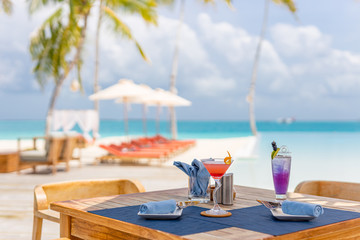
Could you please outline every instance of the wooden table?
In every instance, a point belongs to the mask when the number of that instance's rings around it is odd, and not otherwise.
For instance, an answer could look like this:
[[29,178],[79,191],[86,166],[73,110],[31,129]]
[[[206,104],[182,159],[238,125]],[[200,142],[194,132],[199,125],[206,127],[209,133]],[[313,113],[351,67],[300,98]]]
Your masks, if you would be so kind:
[[[84,239],[88,240],[103,239],[200,239],[270,239],[336,239],[340,236],[349,239],[360,238],[360,218],[345,221],[305,230],[279,236],[274,236],[249,230],[234,227],[213,231],[183,236],[179,236],[129,223],[86,212],[88,211],[112,208],[126,206],[132,206],[141,204],[150,201],[157,201],[169,199],[184,200],[187,195],[187,189],[178,189],[122,195],[115,196],[57,202],[51,204],[51,209],[60,212],[60,233],[61,237],[67,237],[73,239]],[[223,208],[227,210],[249,207],[260,205],[255,201],[256,199],[271,200],[274,196],[274,191],[240,186],[236,186],[237,195],[233,206],[224,206]],[[289,198],[298,201],[316,203],[328,208],[360,212],[360,202],[351,201],[307,195],[293,193],[289,193]],[[200,204],[201,207],[211,208],[211,204]]]
[[10,172],[17,171],[19,162],[19,156],[18,152],[14,151],[16,152],[0,152],[0,173],[6,173]]

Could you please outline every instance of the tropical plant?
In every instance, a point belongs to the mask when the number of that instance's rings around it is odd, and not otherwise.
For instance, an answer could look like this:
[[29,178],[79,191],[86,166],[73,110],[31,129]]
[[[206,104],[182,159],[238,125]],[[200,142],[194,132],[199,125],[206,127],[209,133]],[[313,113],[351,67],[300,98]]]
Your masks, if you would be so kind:
[[[267,25],[268,15],[270,0],[265,0],[265,4],[263,20],[261,31],[258,44],[256,49],[253,66],[252,71],[251,81],[249,91],[247,98],[247,100],[249,104],[249,115],[250,127],[253,135],[257,135],[256,121],[255,119],[254,106],[255,90],[257,74],[257,70],[260,58],[261,49],[264,38],[266,31]],[[293,0],[272,0],[274,3],[281,4],[285,5],[292,13],[296,13],[296,8],[295,4]]]
[[[129,40],[134,42],[138,50],[142,57],[145,61],[149,62],[149,60],[146,56],[142,48],[138,42],[134,37],[130,29],[123,21],[116,12],[120,10],[134,14],[140,15],[145,22],[153,24],[157,24],[157,14],[155,10],[157,3],[155,0],[99,0],[99,12],[97,26],[96,30],[95,49],[95,58],[94,81],[94,94],[99,90],[98,78],[99,66],[99,46],[100,32],[103,19],[104,18],[110,21],[107,21],[112,24],[115,33],[119,33],[125,38]],[[99,108],[98,100],[94,100],[94,107],[97,112]]]
[[82,63],[81,58],[81,54],[86,34],[87,22],[93,2],[88,0],[72,0],[66,1],[34,0],[30,2],[30,12],[33,12],[42,6],[58,3],[60,5],[52,15],[46,19],[44,23],[39,27],[31,38],[30,47],[30,52],[35,63],[33,70],[40,86],[44,87],[48,80],[52,78],[55,82],[55,86],[53,90],[47,113],[45,134],[48,135],[50,131],[50,126],[52,118],[54,107],[62,86],[69,73],[76,67],[78,72],[78,78],[81,85],[81,80],[80,71]]
[[[178,66],[179,44],[179,40],[181,31],[181,28],[183,24],[184,18],[185,4],[185,0],[181,0],[180,12],[179,23],[176,35],[175,43],[174,52],[172,63],[171,73],[170,78],[170,92],[177,94],[176,83],[177,74]],[[176,139],[177,137],[176,115],[175,108],[172,106],[169,107],[171,125],[172,139]],[[230,6],[228,7],[232,7],[231,2],[232,4],[232,0],[223,0]],[[203,0],[205,4],[209,3],[213,3],[216,1],[212,0]],[[175,2],[172,0],[172,1],[170,0],[171,3]]]
[[12,12],[12,7],[13,5],[11,0],[0,0],[1,5],[0,10],[1,12],[1,10],[5,12],[6,14],[10,15]]
[[[54,107],[62,86],[69,73],[76,67],[78,74],[78,81],[82,87],[80,71],[82,65],[81,54],[86,36],[87,21],[91,10],[95,6],[96,0],[32,0],[30,3],[30,12],[34,12],[40,7],[45,5],[57,3],[60,7],[46,20],[31,39],[30,50],[33,59],[36,63],[33,70],[39,83],[42,87],[52,78],[55,82],[55,86],[50,101],[47,114],[45,133],[49,134]],[[121,9],[133,13],[139,13],[147,22],[156,23],[157,16],[155,11],[156,3],[154,0],[100,0],[100,21],[103,13],[111,21],[115,30],[124,36],[134,41],[142,56],[146,59],[146,57],[138,42],[133,37],[129,28],[117,15],[114,9]],[[98,56],[98,49],[96,55]]]

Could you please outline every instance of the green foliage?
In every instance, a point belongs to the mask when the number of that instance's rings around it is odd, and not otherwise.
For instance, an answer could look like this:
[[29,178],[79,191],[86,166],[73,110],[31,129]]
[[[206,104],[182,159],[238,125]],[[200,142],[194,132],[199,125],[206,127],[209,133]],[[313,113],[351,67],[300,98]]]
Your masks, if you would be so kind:
[[295,13],[297,9],[296,8],[295,4],[293,0],[274,0],[272,1],[278,4],[282,4],[286,6],[292,13]]
[[156,9],[157,5],[157,1],[153,0],[105,0],[102,7],[104,12],[104,16],[108,21],[112,27],[115,33],[119,33],[125,38],[134,42],[139,52],[145,61],[150,62],[138,41],[134,37],[129,27],[122,21],[117,12],[120,10],[125,13],[137,14],[141,16],[145,22],[156,25],[157,23],[157,14]]
[[128,12],[132,14],[139,14],[146,22],[154,24],[157,24],[157,15],[156,11],[157,3],[155,0],[105,0],[105,5],[115,11],[120,9],[125,12]]
[[113,10],[108,7],[103,7],[104,9],[105,16],[109,19],[110,19],[114,27],[114,31],[122,34],[122,36],[130,40],[134,41],[135,44],[139,52],[145,61],[149,62],[149,60],[146,56],[140,45],[137,41],[133,36],[129,27],[119,18],[118,17]]
[[[79,1],[74,0],[70,0],[69,8],[70,10],[68,14],[64,14],[64,6],[60,6],[51,16],[47,18],[44,22],[33,34],[30,41],[30,53],[35,64],[33,71],[40,86],[43,87],[47,83],[49,79],[53,78],[56,83],[63,76],[67,76],[70,70],[70,65],[74,57],[76,49],[79,46],[81,37],[81,33],[83,26],[78,25],[86,9],[87,5],[81,4],[79,7]],[[80,60],[76,63],[79,69],[82,65]],[[44,1],[47,3],[50,1]]]
[[12,1],[10,0],[0,0],[1,2],[1,6],[0,10],[1,12],[1,7],[2,9],[6,14],[10,15],[12,12]]
[[[207,4],[208,3],[215,3],[215,0],[202,0],[203,2]],[[232,7],[232,0],[223,0],[231,7]]]

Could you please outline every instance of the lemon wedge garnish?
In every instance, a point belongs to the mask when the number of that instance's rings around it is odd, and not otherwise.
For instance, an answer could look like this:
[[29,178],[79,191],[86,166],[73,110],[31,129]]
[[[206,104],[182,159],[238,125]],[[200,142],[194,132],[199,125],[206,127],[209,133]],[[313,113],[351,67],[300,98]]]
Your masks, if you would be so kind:
[[229,152],[227,150],[227,152],[229,156],[224,158],[224,160],[225,164],[231,164],[231,160],[232,158]]
[[271,159],[273,159],[278,153],[280,149],[281,148],[277,148],[277,150],[276,151],[272,151],[271,155]]

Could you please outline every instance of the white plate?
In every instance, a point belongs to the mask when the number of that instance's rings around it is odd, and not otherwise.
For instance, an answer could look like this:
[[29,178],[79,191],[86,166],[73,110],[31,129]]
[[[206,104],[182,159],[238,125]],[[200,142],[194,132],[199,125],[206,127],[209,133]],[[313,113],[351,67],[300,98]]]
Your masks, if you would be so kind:
[[305,215],[291,215],[283,213],[282,209],[281,208],[277,208],[275,209],[270,209],[271,212],[274,217],[279,220],[290,221],[306,221],[311,220],[315,218],[315,216]]
[[138,216],[140,216],[147,219],[175,219],[179,218],[182,214],[183,209],[177,208],[173,213],[163,214],[143,214],[139,212],[138,211]]

